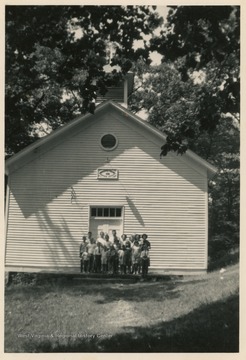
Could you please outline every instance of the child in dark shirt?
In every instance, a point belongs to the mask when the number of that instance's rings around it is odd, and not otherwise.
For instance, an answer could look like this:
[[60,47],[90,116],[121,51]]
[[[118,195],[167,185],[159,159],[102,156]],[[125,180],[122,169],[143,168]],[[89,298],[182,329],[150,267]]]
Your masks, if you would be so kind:
[[115,274],[117,273],[118,269],[118,255],[117,250],[113,244],[112,244],[110,248],[109,259],[109,265],[110,273]]
[[82,255],[84,251],[85,252],[87,249],[87,243],[86,236],[82,236],[82,241],[80,245],[80,271],[83,272],[83,259]]
[[102,248],[103,246],[102,245],[99,241],[96,245],[98,246],[95,247],[94,254],[95,270],[96,273],[100,273],[101,271],[101,264]]
[[149,241],[147,240],[148,236],[147,234],[143,234],[142,237],[143,241],[142,239],[142,246],[146,245],[148,250],[152,249],[151,248],[151,245]]
[[80,245],[80,252],[81,256],[82,254],[86,249],[88,243],[86,237],[87,236],[82,236],[82,241]]
[[132,257],[131,259],[132,254],[130,244],[126,244],[125,251],[125,273],[127,272],[129,274],[131,273]]
[[140,255],[141,259],[142,275],[144,277],[148,274],[149,260],[149,253],[147,245],[145,245],[147,244],[143,245],[142,250]]
[[[151,243],[147,240],[148,236],[147,234],[143,234],[142,236],[143,242],[142,247],[143,249],[143,246],[146,246],[148,251],[151,249]],[[149,259],[148,266],[150,266],[150,256]]]

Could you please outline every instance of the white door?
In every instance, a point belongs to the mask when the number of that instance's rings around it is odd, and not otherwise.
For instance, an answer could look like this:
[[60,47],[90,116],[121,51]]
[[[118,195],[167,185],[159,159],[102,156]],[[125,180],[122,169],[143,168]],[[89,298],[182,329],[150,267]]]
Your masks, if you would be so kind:
[[116,230],[118,238],[122,235],[123,231],[123,223],[122,219],[102,219],[95,219],[91,218],[90,221],[90,230],[94,239],[98,238],[101,231],[102,231],[106,234],[108,234],[110,238],[112,234],[112,230]]

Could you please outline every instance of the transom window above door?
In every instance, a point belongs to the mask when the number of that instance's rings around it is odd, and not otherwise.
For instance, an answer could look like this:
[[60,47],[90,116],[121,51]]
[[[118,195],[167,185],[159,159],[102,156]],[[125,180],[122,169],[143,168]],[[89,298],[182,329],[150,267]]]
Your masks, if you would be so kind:
[[93,217],[107,217],[118,218],[122,216],[122,208],[120,207],[91,207],[91,212],[90,216]]

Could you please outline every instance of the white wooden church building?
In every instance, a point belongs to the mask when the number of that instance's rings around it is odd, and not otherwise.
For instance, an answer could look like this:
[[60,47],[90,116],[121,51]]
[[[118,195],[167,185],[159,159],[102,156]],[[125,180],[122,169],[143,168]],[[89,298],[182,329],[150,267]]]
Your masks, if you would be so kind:
[[110,233],[115,228],[119,236],[123,233],[128,235],[147,233],[152,247],[150,252],[151,262],[150,273],[173,274],[198,273],[206,271],[207,267],[208,237],[208,178],[216,172],[215,168],[191,151],[182,156],[171,153],[160,159],[161,146],[165,143],[165,135],[134,114],[127,110],[126,102],[132,78],[129,74],[122,86],[108,93],[109,98],[113,95],[116,101],[106,100],[97,107],[94,115],[90,114],[81,116],[24,149],[6,161],[6,173],[8,177],[7,205],[6,210],[6,236],[5,265],[6,271],[40,271],[79,272],[79,247],[82,236],[91,230],[95,239],[100,230]]

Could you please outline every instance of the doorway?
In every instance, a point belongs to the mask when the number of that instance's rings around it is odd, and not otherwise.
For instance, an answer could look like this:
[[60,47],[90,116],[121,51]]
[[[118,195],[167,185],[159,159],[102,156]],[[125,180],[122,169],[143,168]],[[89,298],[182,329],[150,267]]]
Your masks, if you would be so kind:
[[123,231],[123,207],[101,206],[90,206],[90,225],[89,227],[93,237],[96,239],[99,235],[102,230],[106,234],[108,234],[110,238],[112,234],[112,230],[116,230],[118,238],[122,235]]

